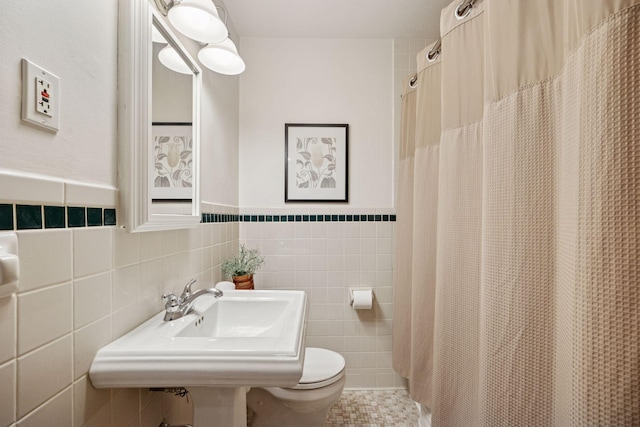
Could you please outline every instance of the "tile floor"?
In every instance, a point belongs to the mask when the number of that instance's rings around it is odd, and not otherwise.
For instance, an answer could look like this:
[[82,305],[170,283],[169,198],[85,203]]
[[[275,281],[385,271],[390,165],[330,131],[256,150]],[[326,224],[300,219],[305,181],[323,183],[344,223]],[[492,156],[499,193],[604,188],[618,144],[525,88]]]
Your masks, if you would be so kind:
[[416,427],[419,414],[416,405],[405,390],[345,390],[338,402],[331,407],[324,427]]

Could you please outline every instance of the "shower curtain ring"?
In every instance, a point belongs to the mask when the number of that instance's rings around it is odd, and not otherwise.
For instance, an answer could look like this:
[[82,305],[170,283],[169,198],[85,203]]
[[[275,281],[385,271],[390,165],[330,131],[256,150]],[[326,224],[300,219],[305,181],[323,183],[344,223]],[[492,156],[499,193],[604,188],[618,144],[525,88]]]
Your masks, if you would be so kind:
[[429,62],[432,62],[436,60],[440,53],[440,49],[435,50],[434,48],[427,53],[426,58]]
[[467,17],[470,13],[474,3],[475,3],[475,0],[464,0],[457,6],[454,12],[456,19],[461,20]]
[[439,55],[441,51],[441,38],[439,38],[431,49],[427,52],[426,57],[427,61],[429,62],[433,62]]
[[418,78],[417,77],[417,73],[413,75],[409,82],[409,86],[412,88],[418,87],[417,86],[417,82]]

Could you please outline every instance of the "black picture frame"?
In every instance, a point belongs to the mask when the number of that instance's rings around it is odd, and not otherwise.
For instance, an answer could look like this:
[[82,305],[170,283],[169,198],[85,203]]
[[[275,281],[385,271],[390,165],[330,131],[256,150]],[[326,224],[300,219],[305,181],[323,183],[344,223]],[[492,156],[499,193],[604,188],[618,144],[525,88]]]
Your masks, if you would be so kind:
[[285,123],[285,203],[298,202],[348,203],[348,180],[349,159],[348,155],[349,133],[349,124],[342,124]]

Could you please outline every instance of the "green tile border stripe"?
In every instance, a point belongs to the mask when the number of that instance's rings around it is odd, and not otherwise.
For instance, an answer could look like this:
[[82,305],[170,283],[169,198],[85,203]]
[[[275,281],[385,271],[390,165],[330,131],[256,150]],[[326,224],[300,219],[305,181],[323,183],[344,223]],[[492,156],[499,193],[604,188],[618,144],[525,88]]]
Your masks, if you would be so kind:
[[49,205],[0,203],[0,231],[37,230],[103,226],[117,226],[117,213],[115,208],[105,208],[74,206]]
[[278,215],[256,214],[221,214],[203,213],[201,219],[201,223],[215,223],[238,222],[335,222],[396,222],[396,214],[312,214]]
[[[0,231],[11,231],[33,229],[74,228],[82,227],[111,226],[117,225],[117,213],[115,208],[102,208],[74,206],[24,205],[20,204],[0,203]],[[396,214],[288,214],[284,215],[264,214],[223,214],[203,213],[201,217],[201,223],[254,222],[396,222]],[[24,209],[37,210],[41,211],[39,225],[30,221],[27,227],[18,217],[17,211]],[[70,210],[76,216],[69,218]]]

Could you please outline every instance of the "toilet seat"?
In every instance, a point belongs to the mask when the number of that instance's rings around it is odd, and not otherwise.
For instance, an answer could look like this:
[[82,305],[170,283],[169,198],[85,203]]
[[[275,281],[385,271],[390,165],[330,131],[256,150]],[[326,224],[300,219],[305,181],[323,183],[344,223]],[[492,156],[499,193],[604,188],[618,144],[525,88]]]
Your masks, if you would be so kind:
[[303,364],[303,374],[297,385],[288,389],[297,390],[310,390],[328,386],[337,382],[344,376],[345,361],[344,357],[337,353],[326,349],[309,347],[305,352],[305,356]]

